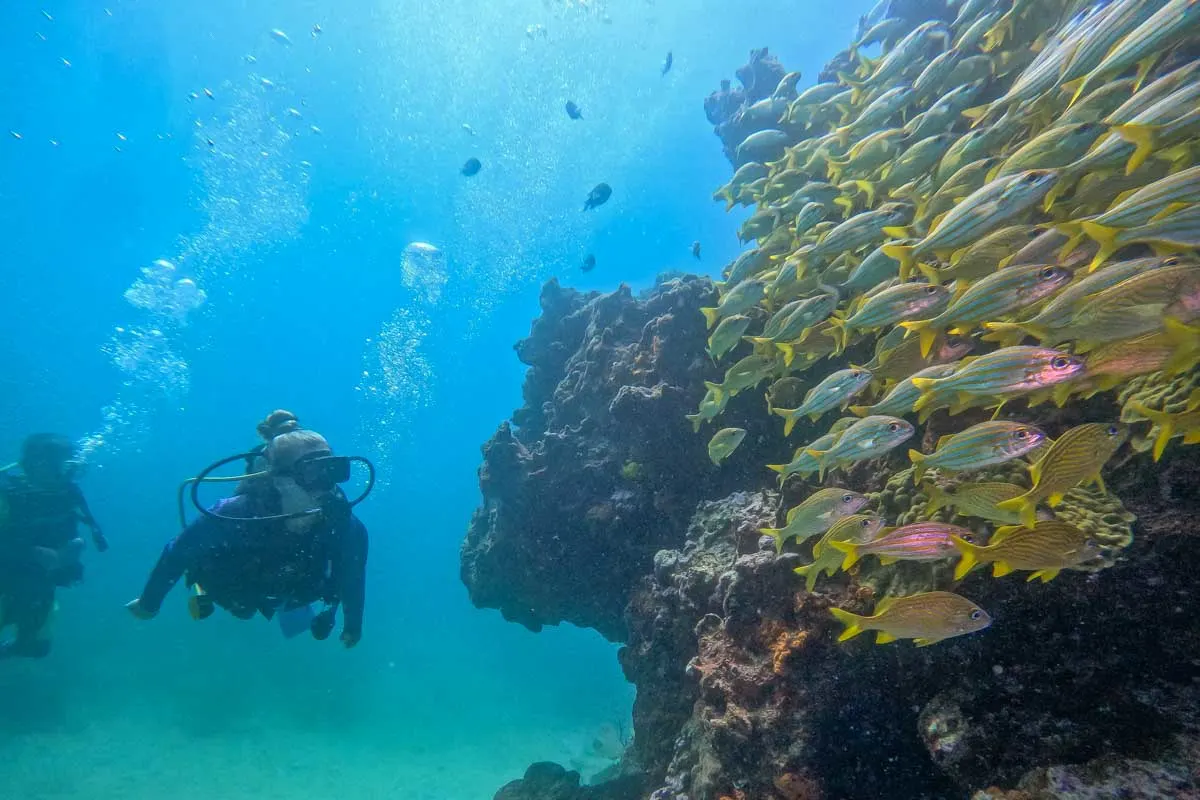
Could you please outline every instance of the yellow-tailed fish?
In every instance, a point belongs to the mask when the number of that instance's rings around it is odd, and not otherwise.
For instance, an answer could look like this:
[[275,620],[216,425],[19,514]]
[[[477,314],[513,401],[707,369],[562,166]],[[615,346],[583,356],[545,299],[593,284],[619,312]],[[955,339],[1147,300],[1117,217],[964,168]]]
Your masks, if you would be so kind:
[[[1011,225],[989,233],[968,246],[959,253],[953,266],[940,270],[928,264],[920,264],[919,269],[932,282],[955,280],[970,282],[984,277],[1008,265],[1021,250],[1033,242],[1039,235],[1040,229],[1034,225]],[[1043,259],[1038,259],[1043,263],[1047,262]]]
[[[1169,0],[1169,1],[1113,45],[1097,66],[1092,69],[1081,82],[1075,94],[1076,99],[1090,85],[1106,76],[1119,74],[1137,63],[1138,69],[1135,85],[1140,85],[1162,54],[1200,27],[1200,0]],[[1070,75],[1063,75],[1066,80],[1071,80]]]
[[1174,160],[1180,158],[1185,160],[1190,158],[1190,150],[1178,155],[1169,150],[1172,146],[1196,137],[1200,132],[1200,108],[1195,108],[1182,116],[1159,124],[1145,124],[1131,123],[1114,127],[1115,133],[1135,148],[1126,165],[1126,175],[1132,174],[1136,170],[1152,155],[1165,153],[1167,158]]
[[1089,220],[1092,224],[1112,228],[1127,228],[1140,226],[1166,217],[1191,205],[1200,204],[1200,165],[1177,172],[1143,187],[1117,202],[1106,212]]
[[970,51],[982,44],[987,34],[1002,17],[1002,12],[995,10],[981,15],[970,25],[963,28],[954,42],[954,46],[965,51]]
[[835,487],[818,490],[788,512],[786,524],[783,528],[763,528],[759,531],[774,538],[777,552],[781,552],[784,544],[791,539],[801,542],[813,536],[820,535],[839,519],[857,512],[869,502],[864,495],[845,489]]
[[956,553],[951,537],[955,536],[972,541],[977,537],[968,529],[937,521],[920,521],[884,532],[879,538],[860,544],[845,542],[831,542],[830,546],[845,554],[841,569],[847,570],[865,555],[876,555],[884,565],[900,561],[933,561],[953,557]]
[[884,126],[894,116],[912,99],[912,89],[907,86],[897,86],[885,92],[867,106],[855,120],[847,125],[838,128],[833,132],[839,142],[846,144]]
[[947,86],[954,85],[948,82],[948,78],[958,62],[963,56],[963,52],[956,48],[952,48],[931,59],[923,70],[913,82],[912,86],[916,99],[928,99],[941,94]]
[[724,285],[731,288],[735,287],[743,281],[764,272],[769,266],[770,262],[760,248],[754,247],[740,254],[728,268]]
[[869,76],[868,80],[872,86],[882,86],[914,64],[919,62],[926,55],[931,41],[941,39],[944,50],[949,48],[952,34],[945,24],[939,21],[928,21],[918,26],[900,40],[895,46],[879,63]]
[[[956,362],[972,350],[974,345],[971,339],[964,337],[947,337],[925,357],[920,352],[920,342],[918,337],[910,337],[899,344],[877,353],[875,358],[866,366],[878,380],[900,380],[910,376],[926,367]],[[904,333],[902,327],[894,330]]]
[[810,564],[794,568],[794,573],[805,577],[806,591],[813,592],[817,578],[823,573],[828,576],[837,572],[843,559],[843,554],[828,544],[833,541],[864,542],[874,538],[885,522],[879,516],[856,514],[839,519],[822,537],[813,547],[814,561]]
[[1160,101],[1186,86],[1192,85],[1200,76],[1200,60],[1193,60],[1155,80],[1138,91],[1124,103],[1102,120],[1108,125],[1113,126],[1132,122],[1142,113]]
[[997,177],[1009,176],[1026,170],[1065,167],[1082,158],[1100,137],[1108,131],[1107,127],[1100,122],[1084,122],[1050,128],[1032,139],[1008,157],[997,173]]
[[1189,398],[1184,411],[1173,413],[1151,409],[1135,400],[1131,401],[1127,407],[1156,425],[1158,430],[1153,449],[1153,456],[1155,461],[1159,460],[1171,438],[1182,435],[1184,445],[1200,443],[1200,390],[1195,390]]
[[[1091,274],[1072,283],[1060,292],[1035,315],[1027,320],[1016,322],[988,322],[983,326],[993,333],[984,338],[995,341],[1006,341],[1026,335],[1032,336],[1045,343],[1056,343],[1070,338],[1062,331],[1070,325],[1086,299],[1136,276],[1183,263],[1181,259],[1174,257],[1163,258],[1149,257],[1110,264]],[[1138,304],[1150,295],[1129,293],[1131,304]]]
[[969,600],[954,593],[937,591],[896,598],[886,598],[877,602],[873,616],[860,616],[835,607],[829,610],[845,627],[838,640],[843,641],[870,630],[877,631],[876,644],[882,644],[901,639],[913,639],[917,646],[927,646],[949,638],[979,631],[989,626],[991,619],[987,612]]
[[722,319],[708,339],[707,351],[714,362],[719,361],[723,355],[737,345],[751,321],[749,317],[739,314]]
[[953,253],[1023,213],[1041,200],[1057,180],[1057,172],[1034,170],[989,182],[966,198],[945,215],[917,245],[910,247],[895,244],[885,246],[885,252],[901,261],[901,278],[909,276],[917,260],[929,254]]
[[789,407],[797,405],[802,402],[804,381],[796,376],[787,376],[776,380],[767,388],[766,397],[768,410],[781,405]]
[[775,409],[774,413],[785,419],[785,436],[790,434],[796,422],[807,414],[814,422],[828,411],[844,406],[870,383],[872,376],[869,371],[859,368],[846,368],[830,374],[808,392],[803,403],[795,409]]
[[847,173],[854,176],[865,176],[894,158],[899,151],[906,134],[902,129],[885,129],[866,136],[851,146],[843,159],[830,160],[829,177],[833,182],[840,182]]
[[1002,162],[1000,158],[981,158],[964,165],[954,173],[931,195],[927,195],[927,199],[919,203],[915,221],[916,226],[920,229],[927,228],[929,223],[952,208],[959,201],[986,184],[990,176]]
[[816,202],[810,202],[803,207],[796,216],[791,233],[798,238],[808,233],[811,229],[826,217],[826,206]]
[[766,236],[775,228],[779,221],[779,211],[774,208],[765,208],[755,213],[742,224],[737,234],[739,242],[746,242]]
[[776,366],[776,358],[754,354],[743,358],[730,367],[725,374],[723,383],[719,385],[720,392],[731,396],[735,395],[741,391],[755,386],[770,375]]
[[943,329],[954,326],[957,333],[965,333],[978,324],[1029,306],[1066,285],[1072,277],[1072,272],[1062,267],[1051,265],[1022,265],[1008,267],[979,280],[958,297],[939,315],[930,319],[902,321],[901,326],[920,335],[922,355],[928,355],[937,337]]
[[926,513],[931,514],[942,508],[953,508],[958,515],[983,519],[1008,524],[1017,524],[1020,520],[1019,513],[1014,511],[1003,511],[997,508],[998,503],[1017,497],[1025,493],[1025,488],[1014,484],[1001,482],[982,482],[980,483],[964,483],[946,488],[933,484],[927,484],[922,488],[929,498],[926,508]]
[[952,133],[944,132],[919,140],[882,169],[880,173],[880,182],[885,186],[894,188],[913,180],[924,174],[939,162],[945,151],[957,139]]
[[715,192],[713,196],[713,201],[726,200],[726,211],[731,210],[736,203],[736,198],[741,188],[752,181],[767,177],[768,169],[763,163],[751,162],[743,165],[736,170],[730,181]]
[[[1157,264],[1090,296],[1088,302],[1077,308],[1067,326],[1071,329],[1072,338],[1089,338],[1083,330],[1101,332],[1105,326],[1119,327],[1119,317],[1140,306],[1152,306],[1155,313],[1169,312],[1171,306],[1195,300],[1200,287],[1200,262],[1183,257],[1170,257],[1158,260]],[[1107,337],[1098,337],[1096,341],[1109,341]],[[1139,333],[1149,332],[1159,327],[1155,326]]]
[[810,256],[822,256],[882,242],[887,236],[885,228],[907,225],[911,221],[914,209],[910,204],[893,202],[884,204],[874,210],[858,214],[834,228],[809,251]]
[[744,439],[747,433],[745,429],[739,428],[725,428],[718,431],[709,442],[707,449],[709,457],[715,465],[720,465],[722,461],[734,452]]
[[801,357],[800,367],[805,368],[813,362],[836,352],[840,345],[840,339],[837,332],[829,322],[825,321],[808,329],[801,340],[790,342],[777,342],[775,346],[784,359],[784,366],[792,369],[796,358]]
[[805,332],[828,316],[836,305],[838,296],[834,293],[816,295],[789,303],[777,312],[776,317],[783,313],[783,318],[775,325],[769,324],[775,321],[775,317],[770,321],[760,337],[748,337],[756,344],[773,344],[786,343],[798,339],[807,339]]
[[1113,2],[1097,12],[1098,22],[1073,50],[1058,79],[1060,83],[1068,83],[1081,79],[1099,66],[1107,54],[1155,12],[1157,3],[1149,0],[1128,0],[1124,2]]
[[1054,122],[1055,126],[1067,125],[1088,122],[1100,122],[1114,112],[1130,97],[1134,90],[1135,78],[1128,78],[1110,82],[1096,88],[1073,105]]
[[1026,580],[1030,581],[1040,578],[1044,583],[1052,580],[1061,570],[1077,567],[1098,558],[1103,552],[1098,542],[1090,535],[1063,521],[1057,520],[1039,521],[1031,528],[1013,526],[998,529],[989,546],[984,546],[955,536],[953,543],[962,556],[955,570],[955,579],[961,579],[977,564],[993,564],[993,577],[1000,577],[1017,570],[1033,572]]
[[740,314],[754,307],[765,297],[767,284],[763,280],[749,279],[738,284],[723,296],[716,307],[705,307],[700,309],[704,316],[710,329],[722,318]]
[[844,430],[858,420],[854,417],[843,417],[836,421],[827,433],[811,442],[796,449],[791,462],[787,464],[767,465],[769,469],[779,474],[779,482],[781,486],[790,475],[797,474],[803,477],[819,472],[820,466],[818,458],[807,453],[811,449],[819,452],[829,449],[833,445]]
[[884,281],[897,276],[899,271],[899,261],[893,258],[883,251],[882,247],[877,247],[853,269],[845,281],[838,287],[843,293],[848,294],[864,291]]
[[940,285],[907,283],[897,285],[879,292],[865,301],[854,314],[844,320],[832,319],[844,337],[855,331],[869,330],[891,325],[900,321],[930,314],[937,315],[945,309],[950,300],[950,292]]
[[698,432],[703,423],[714,418],[723,412],[727,404],[730,394],[724,391],[720,385],[706,381],[706,394],[699,405],[699,409],[696,414],[685,415],[688,420],[692,422],[694,432]]
[[898,382],[886,395],[873,405],[867,406],[850,406],[848,410],[861,417],[876,415],[899,416],[913,412],[913,405],[921,393],[912,382],[913,378],[941,378],[952,374],[958,367],[953,364],[936,364],[920,370],[914,374]]
[[1020,422],[1001,420],[992,420],[977,424],[958,433],[943,437],[937,444],[935,452],[927,455],[915,450],[909,450],[909,457],[912,462],[914,483],[919,483],[926,469],[936,469],[950,473],[977,469],[1006,462],[1024,456],[1041,446],[1046,440],[1046,434],[1035,426]]
[[989,115],[994,110],[1038,97],[1057,85],[1060,77],[1076,49],[1089,38],[1103,19],[1102,11],[1092,8],[1076,20],[1058,29],[1034,59],[1013,82],[1004,95],[989,106]]
[[1007,511],[1018,511],[1024,527],[1033,527],[1036,521],[1036,506],[1045,499],[1051,507],[1058,506],[1066,492],[1082,482],[1093,481],[1102,484],[1100,473],[1103,466],[1129,436],[1129,427],[1121,423],[1088,423],[1068,430],[1046,449],[1043,456],[1029,468],[1033,487],[1023,495],[999,503],[998,508]]
[[1087,387],[1100,391],[1106,391],[1122,385],[1131,378],[1160,371],[1170,374],[1187,371],[1195,367],[1200,355],[1200,336],[1189,326],[1179,326],[1183,331],[1183,338],[1191,341],[1181,341],[1179,333],[1166,331],[1150,333],[1135,338],[1112,342],[1098,347],[1088,352],[1086,360]]
[[948,377],[939,379],[915,379],[914,383],[923,392],[913,407],[916,412],[938,403],[963,406],[978,397],[1005,399],[1052,386],[1076,378],[1084,372],[1084,361],[1079,357],[1049,348],[1025,346],[1013,346],[999,349],[974,359]]
[[848,427],[828,451],[808,450],[809,454],[818,458],[820,465],[819,476],[822,480],[827,469],[881,456],[913,437],[914,426],[901,418],[884,415],[864,417]]
[[809,176],[800,169],[793,168],[784,170],[770,176],[762,191],[761,198],[762,202],[773,203],[788,198],[809,181]]

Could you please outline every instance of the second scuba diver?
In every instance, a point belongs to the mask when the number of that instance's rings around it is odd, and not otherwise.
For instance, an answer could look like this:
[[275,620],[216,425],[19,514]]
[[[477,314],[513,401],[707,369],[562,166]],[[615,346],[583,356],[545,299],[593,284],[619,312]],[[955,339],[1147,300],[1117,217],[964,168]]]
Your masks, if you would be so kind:
[[[264,448],[218,461],[192,480],[192,500],[202,514],[165,547],[140,596],[125,606],[140,620],[156,616],[165,597],[182,576],[192,591],[188,609],[195,619],[210,616],[216,604],[243,620],[260,613],[269,620],[277,616],[287,636],[308,629],[316,639],[326,639],[333,629],[338,606],[344,615],[341,641],[349,649],[361,639],[365,596],[365,570],[368,552],[368,531],[351,509],[371,491],[374,469],[364,458],[335,456],[329,443],[318,433],[300,428],[293,415],[277,411],[258,427],[262,437],[271,439]],[[263,470],[243,477],[235,494],[206,509],[199,504],[196,492],[200,483],[217,479],[205,477],[224,464],[242,460]],[[371,471],[371,481],[361,496],[349,501],[338,486],[349,479],[351,461],[363,462]],[[326,605],[318,614],[311,610],[316,602]]]
[[76,533],[80,522],[89,528],[97,551],[104,552],[109,546],[74,478],[78,463],[74,443],[56,434],[42,433],[29,436],[23,443],[20,461],[0,470],[0,630],[11,624],[17,631],[14,640],[0,643],[0,658],[9,656],[42,657],[50,652],[48,628],[54,610],[56,589],[82,581],[84,540]]

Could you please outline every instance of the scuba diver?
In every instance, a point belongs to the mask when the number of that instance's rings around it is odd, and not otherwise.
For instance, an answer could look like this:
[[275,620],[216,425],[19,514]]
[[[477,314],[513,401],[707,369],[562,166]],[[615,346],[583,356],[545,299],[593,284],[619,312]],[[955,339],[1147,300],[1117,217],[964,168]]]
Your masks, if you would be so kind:
[[[192,503],[202,514],[165,547],[140,596],[126,605],[135,618],[150,619],[157,615],[164,598],[182,576],[192,591],[187,608],[194,619],[209,617],[217,604],[240,619],[250,619],[260,612],[267,620],[277,617],[286,637],[308,631],[320,641],[331,634],[339,605],[343,613],[342,643],[349,649],[361,640],[368,541],[367,529],[351,510],[374,488],[374,468],[366,458],[335,456],[327,440],[316,432],[303,429],[289,412],[276,412],[258,427],[266,446],[220,460],[180,487],[181,526],[183,511],[183,492],[190,488]],[[197,497],[200,484],[214,481],[239,481],[235,494],[206,509]],[[352,461],[364,464],[370,473],[366,489],[356,498],[349,501],[338,485],[349,480]],[[241,460],[254,472],[234,477],[209,477],[218,467]],[[311,609],[316,602],[326,605],[318,614]]]
[[0,470],[0,631],[11,624],[17,631],[14,639],[0,644],[0,658],[14,656],[39,658],[48,655],[51,645],[47,630],[55,605],[55,590],[83,580],[82,554],[86,543],[76,534],[79,522],[89,527],[94,545],[99,552],[107,551],[109,545],[74,478],[80,465],[74,444],[64,437],[46,432],[29,436],[23,443],[19,461]]

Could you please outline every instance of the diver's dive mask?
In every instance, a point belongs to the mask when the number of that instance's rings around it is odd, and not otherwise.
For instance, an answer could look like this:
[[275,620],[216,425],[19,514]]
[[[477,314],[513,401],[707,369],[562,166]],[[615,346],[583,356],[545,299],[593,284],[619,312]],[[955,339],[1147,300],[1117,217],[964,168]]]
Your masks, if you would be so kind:
[[[325,508],[320,506],[295,512],[244,518],[226,516],[204,506],[198,497],[201,483],[224,482],[236,482],[273,476],[289,477],[300,487],[311,494],[336,495],[347,508],[352,508],[362,502],[372,492],[376,479],[376,470],[371,461],[361,456],[334,456],[330,451],[324,450],[311,453],[298,459],[285,469],[270,469],[241,475],[213,477],[212,473],[224,465],[238,461],[251,463],[262,454],[257,452],[241,453],[221,459],[211,464],[194,477],[186,480],[179,487],[177,497],[181,528],[187,525],[184,504],[184,492],[190,484],[190,498],[197,510],[205,516],[235,522],[285,520],[323,513]],[[352,462],[362,463],[368,471],[366,486],[356,498],[348,500],[338,486],[350,480]]]
[[295,461],[287,470],[273,470],[272,474],[292,478],[300,488],[311,494],[322,494],[330,492],[339,484],[349,481],[351,476],[351,457],[335,456],[330,451],[319,451],[303,456]]

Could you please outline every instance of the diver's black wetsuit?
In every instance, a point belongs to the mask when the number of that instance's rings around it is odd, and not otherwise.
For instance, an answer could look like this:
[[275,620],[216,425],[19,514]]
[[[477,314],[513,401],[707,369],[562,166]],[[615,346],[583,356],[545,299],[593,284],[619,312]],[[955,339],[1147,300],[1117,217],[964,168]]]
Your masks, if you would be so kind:
[[82,579],[82,563],[74,559],[55,568],[49,568],[37,556],[37,547],[61,553],[77,535],[77,526],[81,521],[91,526],[98,544],[104,541],[78,486],[70,481],[55,489],[36,489],[21,473],[0,473],[0,500],[5,506],[4,520],[0,520],[0,596],[3,600],[5,622],[16,627],[15,654],[41,656],[49,652],[49,642],[37,637],[53,609],[56,586],[67,586]]
[[269,618],[276,612],[316,602],[342,603],[345,632],[357,639],[361,634],[365,592],[365,568],[368,551],[367,529],[341,500],[317,517],[311,528],[301,531],[289,530],[283,520],[255,521],[250,518],[280,513],[277,495],[273,491],[233,496],[218,503],[212,510],[225,517],[247,518],[244,523],[201,516],[165,547],[140,596],[141,606],[156,614],[166,594],[185,573],[188,585],[198,585],[211,600],[243,619],[260,612]]

